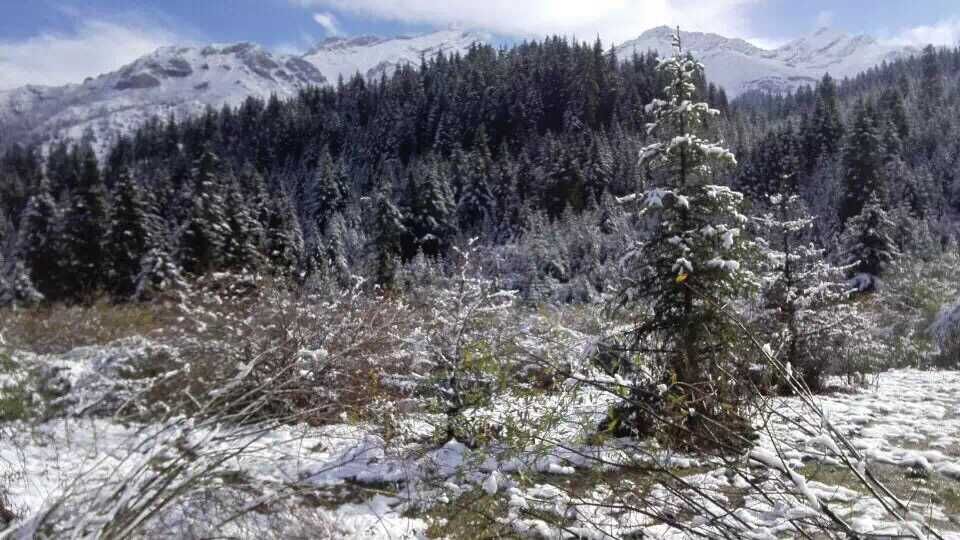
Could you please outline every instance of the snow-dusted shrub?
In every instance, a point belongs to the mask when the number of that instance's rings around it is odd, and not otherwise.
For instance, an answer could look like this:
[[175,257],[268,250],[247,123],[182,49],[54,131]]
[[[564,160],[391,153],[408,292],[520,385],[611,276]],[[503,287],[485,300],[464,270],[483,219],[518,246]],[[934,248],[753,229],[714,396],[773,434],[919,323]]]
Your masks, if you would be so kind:
[[881,362],[882,367],[923,367],[935,362],[949,359],[937,353],[941,347],[944,336],[943,317],[960,293],[960,283],[957,279],[956,270],[960,264],[957,255],[948,252],[938,256],[901,258],[884,280],[886,286],[882,289],[873,302],[867,304],[863,311],[870,319],[876,338],[886,349]]
[[182,376],[183,365],[175,348],[163,345],[141,337],[130,337],[101,346],[79,347],[62,354],[35,355],[27,353],[16,353],[16,359],[20,366],[28,372],[33,383],[33,394],[37,399],[37,415],[45,417],[58,416],[114,417],[153,419],[164,416],[170,410],[163,397],[169,388],[165,386]]
[[[764,342],[775,344],[780,360],[789,365],[795,374],[813,391],[821,391],[826,376],[837,363],[848,340],[848,335],[856,326],[856,313],[849,304],[851,291],[845,285],[844,273],[850,268],[833,266],[825,260],[825,251],[811,243],[814,219],[798,195],[776,194],[764,201],[765,211],[753,219],[760,232],[758,242],[763,256],[760,262],[762,287],[756,325],[764,335]],[[781,392],[791,389],[771,373],[771,383]],[[793,189],[787,176],[782,182],[788,193]]]
[[318,424],[330,422],[358,409],[379,397],[379,374],[391,364],[389,349],[399,342],[393,330],[406,311],[405,305],[360,288],[301,294],[282,283],[274,283],[254,277],[240,281],[221,279],[218,286],[209,286],[187,298],[181,306],[195,331],[187,333],[188,339],[183,351],[191,366],[190,384],[195,391],[242,408],[256,402],[258,414]]
[[503,350],[509,330],[501,327],[503,322],[498,316],[513,306],[516,293],[499,288],[494,281],[482,277],[482,262],[477,260],[477,251],[471,244],[453,248],[454,271],[452,276],[439,282],[431,291],[431,296],[424,305],[427,327],[419,336],[422,357],[418,363],[425,375],[420,381],[421,391],[433,401],[437,412],[444,416],[443,424],[435,427],[442,441],[456,440],[476,444],[488,435],[488,426],[471,418],[471,412],[489,405],[491,400],[507,384]]

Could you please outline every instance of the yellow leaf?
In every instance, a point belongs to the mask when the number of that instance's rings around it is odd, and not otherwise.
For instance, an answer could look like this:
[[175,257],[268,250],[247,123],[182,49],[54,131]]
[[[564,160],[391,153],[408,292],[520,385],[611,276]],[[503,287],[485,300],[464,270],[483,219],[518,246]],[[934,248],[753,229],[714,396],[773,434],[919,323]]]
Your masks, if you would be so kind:
[[676,283],[680,284],[684,283],[687,279],[688,278],[688,274],[684,272],[681,272],[676,278]]

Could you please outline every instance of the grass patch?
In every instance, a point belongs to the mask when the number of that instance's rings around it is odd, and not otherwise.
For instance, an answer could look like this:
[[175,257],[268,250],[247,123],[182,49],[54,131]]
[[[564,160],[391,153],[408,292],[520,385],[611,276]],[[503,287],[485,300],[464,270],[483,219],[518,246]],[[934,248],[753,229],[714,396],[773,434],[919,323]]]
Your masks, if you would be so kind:
[[454,540],[474,540],[508,538],[514,538],[518,536],[508,524],[498,520],[504,518],[508,512],[507,504],[502,496],[490,495],[481,490],[475,490],[461,496],[453,502],[433,506],[425,515],[410,514],[411,516],[425,518],[430,523],[426,531],[427,538],[444,538]]
[[[947,522],[932,520],[939,527],[954,531],[960,530],[960,485],[956,481],[935,473],[924,474],[912,469],[889,465],[875,464],[870,467],[873,472],[898,498],[907,503],[921,507],[932,505],[941,507],[948,518]],[[843,487],[867,496],[867,490],[853,472],[843,467],[816,463],[810,463],[798,471],[809,480],[820,482],[827,485]],[[919,513],[928,517],[922,508]],[[851,506],[857,502],[852,500]]]
[[123,338],[135,336],[149,336],[161,330],[175,327],[177,318],[176,307],[165,304],[114,304],[103,301],[87,306],[71,306],[55,305],[16,310],[0,309],[0,331],[11,348],[42,354],[64,353],[76,347],[102,345]]

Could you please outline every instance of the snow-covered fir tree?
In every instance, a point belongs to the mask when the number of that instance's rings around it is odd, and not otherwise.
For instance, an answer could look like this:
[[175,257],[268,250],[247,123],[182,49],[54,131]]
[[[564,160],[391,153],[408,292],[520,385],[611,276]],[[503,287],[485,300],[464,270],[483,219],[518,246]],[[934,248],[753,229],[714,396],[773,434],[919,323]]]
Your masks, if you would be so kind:
[[230,177],[224,206],[227,230],[224,248],[224,263],[229,268],[237,270],[243,269],[252,270],[261,266],[263,260],[262,253],[264,241],[264,233],[259,222],[245,199],[245,195],[234,179]]
[[436,256],[444,253],[456,228],[453,198],[449,184],[436,159],[429,159],[409,175],[407,187],[410,210],[407,216],[407,231],[411,237],[412,242],[408,242],[404,255],[411,258],[420,249],[428,256]]
[[680,422],[692,431],[706,419],[735,414],[738,396],[745,393],[737,380],[728,375],[738,370],[728,362],[739,330],[723,310],[737,304],[756,283],[747,266],[755,248],[743,233],[747,218],[739,211],[744,197],[728,187],[711,183],[720,169],[737,164],[733,154],[719,143],[708,139],[704,128],[707,118],[720,114],[706,103],[695,101],[695,79],[703,67],[682,49],[679,31],[674,37],[675,54],[661,62],[659,68],[668,82],[664,99],[654,100],[647,109],[653,118],[647,129],[657,140],[642,149],[640,158],[650,175],[649,189],[620,201],[628,205],[636,204],[641,215],[649,219],[649,229],[627,256],[627,285],[620,295],[620,302],[638,312],[635,349],[645,358],[654,359],[665,370],[664,380],[673,381],[671,406],[684,417]]
[[95,154],[90,147],[84,149],[82,161],[77,176],[76,185],[71,195],[70,204],[64,216],[63,235],[62,239],[67,271],[64,276],[64,286],[72,297],[88,297],[100,289],[106,276],[106,239],[109,222],[109,211],[105,186],[102,182]]
[[398,269],[403,241],[409,233],[405,224],[403,215],[393,202],[388,188],[382,188],[375,201],[375,234],[373,244],[376,255],[376,263],[375,274],[378,284],[388,287],[392,284]]
[[303,232],[296,214],[293,210],[287,196],[281,192],[271,198],[268,213],[265,242],[267,257],[271,264],[272,271],[281,275],[286,275],[292,272],[297,268],[304,256],[304,243]]
[[47,300],[58,300],[64,292],[64,268],[62,254],[62,245],[59,239],[61,220],[61,215],[50,192],[49,182],[43,178],[30,198],[23,213],[18,238],[17,258],[23,262],[30,271],[30,279]]
[[201,275],[207,272],[222,269],[224,262],[224,250],[228,240],[229,230],[224,202],[224,194],[218,173],[220,169],[219,158],[209,149],[201,155],[193,173],[194,179],[194,186],[190,216],[181,240],[181,258],[183,268],[190,274]]
[[[762,270],[759,321],[768,342],[773,344],[780,361],[813,391],[821,390],[824,378],[857,319],[849,302],[849,293],[845,274],[849,268],[833,266],[825,260],[825,250],[813,244],[813,219],[800,197],[794,194],[775,194],[768,198],[766,212],[756,217],[754,222],[759,226],[758,242],[763,256],[760,265]],[[789,390],[789,385],[782,385],[780,390]]]
[[118,172],[112,206],[113,212],[107,239],[107,256],[109,268],[110,285],[109,289],[115,295],[122,298],[130,297],[137,289],[136,281],[142,270],[143,260],[150,250],[162,248],[166,244],[160,218],[156,215],[150,194],[140,188],[131,176],[128,169]]
[[861,213],[849,221],[841,239],[846,264],[851,265],[852,285],[861,292],[872,292],[878,289],[880,278],[899,255],[894,238],[896,226],[878,199],[874,196],[866,204]]

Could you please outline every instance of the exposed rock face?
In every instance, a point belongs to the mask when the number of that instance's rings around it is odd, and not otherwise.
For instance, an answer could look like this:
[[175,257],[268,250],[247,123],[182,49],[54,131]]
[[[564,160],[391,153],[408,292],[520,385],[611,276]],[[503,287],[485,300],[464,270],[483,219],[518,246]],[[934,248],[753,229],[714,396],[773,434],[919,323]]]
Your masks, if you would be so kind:
[[147,73],[139,73],[119,80],[114,86],[115,89],[119,90],[142,89],[160,87],[161,81]]

